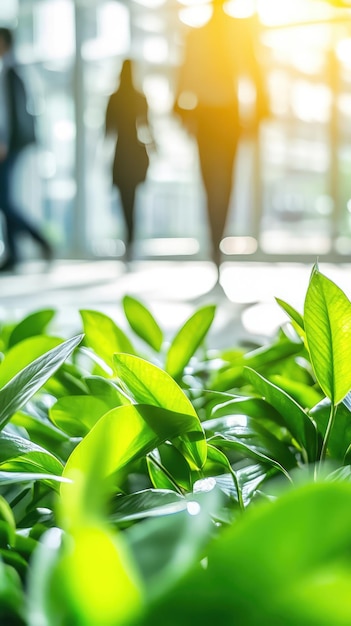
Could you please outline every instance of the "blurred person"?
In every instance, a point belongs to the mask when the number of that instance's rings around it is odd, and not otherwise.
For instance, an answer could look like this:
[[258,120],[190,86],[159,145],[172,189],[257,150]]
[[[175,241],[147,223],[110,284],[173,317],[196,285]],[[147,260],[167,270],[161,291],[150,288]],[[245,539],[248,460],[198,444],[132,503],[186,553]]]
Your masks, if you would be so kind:
[[[132,65],[131,59],[127,59],[123,62],[118,89],[109,97],[105,119],[106,135],[117,135],[112,172],[113,185],[117,187],[119,191],[126,228],[126,258],[129,259],[131,255],[131,247],[134,241],[135,231],[135,198],[137,186],[145,181],[149,164],[149,158],[146,144],[152,144],[150,127],[148,121],[148,104],[145,96],[135,89],[133,82]],[[139,135],[142,128],[146,131],[145,143],[140,140]]]
[[189,33],[185,43],[185,57],[179,73],[179,81],[174,111],[181,119],[186,129],[195,136],[197,144],[201,171],[206,197],[214,263],[219,267],[221,258],[220,245],[223,236],[227,218],[232,188],[234,166],[242,125],[238,94],[240,77],[247,76],[255,87],[256,96],[255,111],[250,123],[250,132],[257,132],[260,121],[269,114],[268,101],[262,71],[256,56],[253,22],[251,18],[233,18],[225,14],[223,8],[224,0],[214,0],[212,17],[203,27],[194,29]]
[[17,70],[13,52],[13,34],[8,28],[0,28],[0,58],[1,62],[0,81],[0,210],[3,214],[5,221],[5,231],[7,248],[6,261],[0,268],[0,270],[9,270],[15,267],[20,259],[18,237],[23,233],[27,234],[40,246],[43,256],[47,260],[52,259],[52,248],[41,233],[23,214],[17,207],[13,199],[13,178],[18,159],[24,149],[35,141],[34,117],[27,111],[27,96],[24,83]]

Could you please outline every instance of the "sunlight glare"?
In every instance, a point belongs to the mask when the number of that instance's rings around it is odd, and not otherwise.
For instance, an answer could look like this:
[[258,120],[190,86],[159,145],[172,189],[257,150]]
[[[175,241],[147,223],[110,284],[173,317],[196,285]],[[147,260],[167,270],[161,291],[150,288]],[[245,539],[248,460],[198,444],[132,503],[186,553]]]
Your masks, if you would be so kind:
[[201,5],[187,6],[179,11],[179,18],[181,22],[190,27],[199,28],[205,25],[210,19],[212,15],[212,10],[211,6],[207,4],[205,5]]
[[240,18],[247,18],[253,15],[255,11],[255,0],[230,0],[224,4],[223,8],[226,14],[231,17]]
[[338,59],[340,60],[343,65],[349,69],[351,68],[351,38],[347,38],[340,41],[337,45],[337,46],[336,50]]

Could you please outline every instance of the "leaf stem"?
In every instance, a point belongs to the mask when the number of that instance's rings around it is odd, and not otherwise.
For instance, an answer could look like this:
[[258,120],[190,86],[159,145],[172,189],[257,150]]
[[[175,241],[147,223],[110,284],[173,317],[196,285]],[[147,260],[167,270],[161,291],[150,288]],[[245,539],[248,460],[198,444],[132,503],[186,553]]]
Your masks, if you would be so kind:
[[237,490],[238,500],[238,501],[241,511],[244,511],[245,509],[244,501],[243,500],[242,491],[239,484],[238,478],[235,471],[231,468],[231,471],[236,490]]
[[150,453],[149,452],[148,456],[152,461],[159,469],[160,471],[164,473],[167,478],[171,483],[178,494],[184,496],[185,494],[184,490],[180,487],[169,471],[167,470],[163,464],[158,461],[154,454]]
[[332,403],[330,409],[330,413],[326,431],[321,451],[320,458],[320,464],[325,460],[331,432],[333,427],[337,410],[337,406]]

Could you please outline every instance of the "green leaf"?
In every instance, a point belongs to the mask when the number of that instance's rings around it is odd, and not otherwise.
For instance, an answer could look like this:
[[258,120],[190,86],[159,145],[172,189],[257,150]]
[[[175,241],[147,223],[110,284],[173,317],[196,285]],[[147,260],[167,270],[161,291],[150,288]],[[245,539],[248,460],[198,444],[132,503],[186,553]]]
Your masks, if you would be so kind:
[[85,378],[85,382],[90,393],[90,394],[95,396],[107,403],[110,409],[127,404],[130,404],[130,400],[123,395],[113,380],[99,376],[92,376]]
[[293,307],[281,299],[276,297],[275,300],[283,310],[287,313],[290,318],[293,325],[297,333],[303,338],[305,337],[305,333],[304,322],[302,315]]
[[116,522],[125,522],[166,515],[186,510],[188,505],[187,500],[182,496],[171,490],[161,489],[149,489],[124,496],[122,495],[118,496],[114,504],[112,513],[109,517],[110,520]]
[[[88,434],[76,447],[69,458],[63,472],[63,476],[73,480],[73,484],[61,485],[61,500],[63,515],[72,520],[85,518],[98,515],[104,505],[109,487],[109,478],[122,470],[131,462],[144,457],[166,440],[173,440],[186,433],[190,433],[190,439],[196,424],[193,416],[170,411],[160,407],[145,405],[131,405],[117,408],[110,411],[100,419]],[[117,474],[114,479],[114,484],[118,484],[119,478]],[[197,429],[194,434],[198,436]]]
[[[186,510],[144,521],[129,528],[124,533],[131,548],[142,575],[150,605],[166,596],[168,591],[181,579],[192,566],[197,565],[205,548],[214,532],[212,515],[218,511],[222,503],[222,493],[215,489],[206,494],[206,498],[201,498],[202,494],[190,494],[186,499]],[[163,620],[154,622],[154,626],[158,624],[168,624],[168,618],[165,613]],[[200,623],[195,618],[194,624]],[[139,619],[138,624],[144,621]],[[209,620],[201,622],[206,624]]]
[[5,547],[9,546],[13,547],[15,543],[15,537],[16,525],[13,513],[11,508],[7,501],[0,495],[0,546]]
[[114,352],[126,352],[132,354],[136,353],[132,344],[126,335],[116,324],[110,317],[101,312],[90,310],[81,310],[80,314],[82,318],[85,336],[85,343],[95,351],[97,355],[101,357],[111,368],[112,366],[112,360]]
[[194,469],[201,469],[206,459],[206,443],[200,421],[193,406],[183,391],[171,377],[166,372],[154,365],[138,357],[125,354],[114,354],[114,366],[117,374],[123,383],[138,403],[156,406],[187,415],[192,421],[191,435],[186,434],[175,444]]
[[80,626],[116,626],[129,623],[139,613],[142,602],[142,591],[135,566],[121,535],[117,535],[101,524],[84,525],[74,529],[70,535],[63,538],[58,528],[51,529],[44,535],[34,555],[29,573],[28,596],[28,626],[62,626],[62,624],[76,624]]
[[37,336],[26,339],[15,345],[9,350],[0,365],[0,387],[4,386],[12,378],[25,367],[48,351],[63,343],[63,340],[59,338],[43,336]]
[[266,346],[266,345],[246,353],[243,358],[243,364],[257,370],[261,369],[265,370],[269,367],[275,366],[281,363],[289,357],[300,353],[304,345],[300,342],[293,342],[284,338]]
[[259,462],[263,462],[272,465],[281,471],[286,475],[289,470],[296,466],[297,462],[295,457],[291,451],[289,445],[281,441],[275,436],[257,420],[248,416],[236,416],[245,419],[234,420],[232,416],[205,421],[203,425],[209,439],[209,443],[223,449],[232,449],[237,451],[246,458],[251,458]]
[[[141,626],[152,626],[165,623],[169,626],[190,626],[209,623],[209,616],[215,620],[216,626],[227,626],[234,623],[249,626],[261,624],[292,626],[344,626],[351,623],[351,609],[349,592],[351,581],[351,484],[334,482],[322,484],[311,484],[289,491],[275,501],[251,507],[241,519],[218,537],[208,549],[208,567],[194,567],[153,605],[149,605],[146,617],[138,622]],[[164,526],[172,528],[169,518],[164,518]]]
[[[160,488],[175,489],[175,486],[186,491],[191,491],[192,484],[189,466],[184,457],[175,446],[166,443],[158,447],[158,451],[147,457],[148,468],[151,481],[155,487]],[[167,473],[171,478],[171,480],[167,479]]]
[[282,425],[284,422],[279,412],[270,404],[261,398],[240,396],[237,396],[216,405],[211,414],[212,418],[232,416],[233,415],[240,415],[253,417],[264,421],[268,420],[276,423]]
[[247,375],[256,393],[258,393],[280,413],[283,418],[287,428],[301,447],[306,451],[308,458],[311,462],[315,461],[317,457],[317,434],[316,429],[312,421],[307,414],[294,399],[290,397],[287,393],[250,368],[246,368]]
[[27,316],[16,325],[12,331],[8,341],[8,346],[11,347],[27,338],[43,334],[46,328],[55,315],[55,309],[42,309]]
[[63,467],[60,461],[52,454],[40,446],[22,437],[3,431],[0,434],[0,466],[1,470],[14,470],[18,468],[23,472],[27,466],[30,471],[35,470],[42,473],[49,473],[55,475],[61,475]]
[[178,378],[182,373],[185,367],[200,345],[209,331],[215,316],[216,307],[212,305],[208,305],[195,312],[185,323],[175,336],[168,350],[166,361],[166,371],[174,378]]
[[0,623],[5,626],[14,624],[15,626],[24,624],[25,604],[21,581],[19,575],[13,567],[7,564],[0,557]]
[[134,332],[157,352],[159,352],[162,346],[163,340],[163,333],[155,319],[149,310],[138,300],[128,295],[123,298],[123,305],[125,314],[128,322]]
[[54,424],[73,437],[84,437],[95,424],[111,407],[101,399],[91,395],[87,396],[68,396],[60,398],[49,410],[49,415]]
[[335,405],[342,401],[351,388],[351,370],[350,365],[351,343],[351,302],[340,288],[318,271],[316,266],[313,270],[306,296],[304,310],[305,329],[311,360],[318,383],[325,394],[331,401]]
[[323,397],[319,388],[317,389],[312,386],[281,375],[273,375],[269,378],[275,385],[286,392],[302,407],[306,409],[309,409],[316,405]]
[[38,358],[28,365],[6,384],[0,391],[0,428],[2,428],[15,412],[17,412],[45,383],[66,360],[81,341],[82,336],[80,335],[68,340]]
[[[351,443],[351,412],[343,402],[338,405],[335,419],[328,443],[328,458],[336,459],[342,464],[345,459],[345,455]],[[325,398],[308,412],[313,420],[314,420],[321,435],[324,439],[330,416],[330,400]]]

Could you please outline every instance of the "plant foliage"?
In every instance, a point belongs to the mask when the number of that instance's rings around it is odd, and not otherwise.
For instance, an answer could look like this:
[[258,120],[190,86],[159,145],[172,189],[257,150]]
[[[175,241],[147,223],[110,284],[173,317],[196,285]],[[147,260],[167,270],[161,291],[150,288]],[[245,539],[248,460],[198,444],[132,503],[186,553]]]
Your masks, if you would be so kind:
[[351,623],[350,585],[351,581],[351,367],[351,304],[346,295],[314,266],[301,313],[277,297],[277,301],[288,317],[275,336],[256,349],[234,346],[221,351],[208,350],[206,341],[216,315],[214,304],[199,308],[170,338],[144,303],[128,295],[121,302],[127,329],[118,326],[112,318],[95,310],[81,310],[82,327],[74,338],[57,337],[49,333],[55,310],[35,311],[17,324],[2,323],[0,342],[0,624],[18,626],[135,626],[191,624],[214,619],[219,626],[268,624],[290,626],[342,626]]

